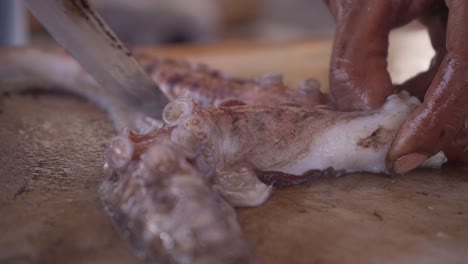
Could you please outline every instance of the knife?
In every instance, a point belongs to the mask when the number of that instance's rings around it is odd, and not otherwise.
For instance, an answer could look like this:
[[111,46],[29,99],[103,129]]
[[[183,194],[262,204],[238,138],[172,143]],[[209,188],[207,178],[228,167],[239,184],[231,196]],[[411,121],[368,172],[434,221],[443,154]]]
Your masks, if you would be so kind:
[[133,107],[152,117],[160,118],[164,107],[169,102],[159,88],[145,72],[130,52],[122,43],[106,23],[92,7],[88,0],[25,0],[24,2],[28,8],[60,45],[64,47],[99,84],[110,91],[120,102]]

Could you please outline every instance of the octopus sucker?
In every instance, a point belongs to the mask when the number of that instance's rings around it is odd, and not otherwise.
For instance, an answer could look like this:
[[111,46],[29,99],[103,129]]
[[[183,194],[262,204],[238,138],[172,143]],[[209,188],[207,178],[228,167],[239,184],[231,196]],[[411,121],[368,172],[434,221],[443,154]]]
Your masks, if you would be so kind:
[[192,113],[193,111],[193,101],[185,97],[184,97],[171,102],[167,105],[163,111],[162,119],[168,124],[173,125],[177,124],[180,120],[183,117]]
[[[104,179],[99,192],[105,208],[124,238],[130,241],[137,255],[148,262],[169,263],[254,263],[258,262],[236,218],[233,206],[257,206],[266,202],[276,188],[299,184],[320,177],[337,176],[354,172],[386,173],[385,156],[402,123],[419,104],[419,100],[405,92],[390,96],[382,107],[373,111],[359,112],[335,112],[328,97],[320,91],[320,84],[312,79],[304,80],[296,90],[286,86],[279,75],[273,74],[251,79],[234,78],[201,64],[192,64],[179,60],[151,58],[141,52],[136,56],[172,101],[165,107],[160,120],[149,117],[136,109],[120,104],[118,98],[104,90],[68,56],[62,52],[52,52],[24,48],[0,50],[0,92],[14,92],[40,86],[47,90],[60,89],[80,95],[98,104],[109,113],[118,133],[108,144],[104,156]],[[441,151],[422,165],[438,168],[447,160]]]
[[113,167],[118,169],[123,167],[127,165],[131,161],[133,154],[133,145],[128,138],[121,136],[117,136],[112,139],[108,144],[107,151],[109,152],[104,156],[109,159],[105,162],[107,162]]
[[282,87],[283,85],[284,87],[283,76],[283,75],[279,73],[268,73],[270,74],[266,74],[258,78],[258,81],[260,85],[259,89],[260,88],[266,88],[273,85]]
[[243,167],[239,168],[240,169],[232,170],[218,171],[215,180],[215,186],[229,203],[234,206],[257,206],[262,204],[269,198],[273,190],[273,185],[267,185],[258,179],[257,175],[254,170]]

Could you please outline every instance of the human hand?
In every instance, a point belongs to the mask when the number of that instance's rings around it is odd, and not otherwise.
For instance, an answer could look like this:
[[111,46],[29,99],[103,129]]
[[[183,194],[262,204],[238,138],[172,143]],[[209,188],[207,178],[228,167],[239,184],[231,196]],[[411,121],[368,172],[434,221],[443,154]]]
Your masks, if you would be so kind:
[[[460,160],[468,163],[468,2],[463,0],[390,0],[386,1],[370,0],[325,0],[337,21],[337,27],[330,69],[330,86],[335,105],[338,109],[347,111],[356,110],[369,110],[381,106],[389,95],[404,89],[424,101],[410,116],[402,126],[387,155],[387,167],[397,173],[403,173],[415,168],[438,151],[443,150],[450,160]],[[428,70],[419,74],[401,85],[392,85],[387,66],[388,37],[391,29],[408,23],[415,19],[420,19],[428,28],[432,45],[436,53]]]

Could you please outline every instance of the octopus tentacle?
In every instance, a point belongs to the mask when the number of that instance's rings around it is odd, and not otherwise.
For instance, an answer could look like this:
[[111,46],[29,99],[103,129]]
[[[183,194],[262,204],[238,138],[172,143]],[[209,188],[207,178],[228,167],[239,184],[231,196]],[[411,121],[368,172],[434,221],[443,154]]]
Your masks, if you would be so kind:
[[[190,163],[190,159],[175,144],[164,142],[160,138],[154,141],[130,142],[136,145],[132,160],[124,166],[120,163],[110,162],[106,163],[107,176],[100,188],[100,195],[106,209],[123,235],[132,243],[139,256],[149,262],[162,263],[254,263],[256,259],[236,219],[236,214],[211,185],[209,176],[200,172]],[[121,159],[120,151],[122,147],[111,143],[106,154],[107,160]],[[167,140],[169,130],[164,130],[158,134]],[[123,141],[122,135],[113,140]],[[131,140],[132,134],[124,144]],[[124,154],[130,154],[127,149]]]
[[234,101],[249,105],[296,105],[311,109],[317,105],[330,105],[330,100],[328,96],[320,91],[320,85],[318,81],[313,79],[304,80],[296,89],[285,85],[281,74],[277,74],[271,73],[257,78],[245,79],[231,77],[221,72],[202,64],[190,64],[183,60],[165,59],[156,58],[151,60],[145,57],[145,53],[137,54],[136,58],[141,60],[147,71],[160,86],[164,93],[171,99],[175,99],[189,91],[194,100],[204,106],[212,105],[217,106],[228,105]]
[[[302,182],[314,177],[355,172],[386,172],[385,159],[386,153],[401,124],[411,112],[421,102],[404,92],[399,95],[391,96],[383,107],[377,110],[368,112],[337,112],[321,109],[307,109],[291,106],[246,106],[224,107],[203,107],[185,96],[175,100],[166,107],[163,113],[168,140],[179,148],[184,157],[189,158],[198,171],[211,176],[216,187],[230,203],[236,206],[252,206],[262,204],[272,192],[271,186],[263,184],[258,178],[279,186]],[[438,167],[447,159],[440,153],[424,165]],[[276,180],[268,180],[273,174]],[[155,140],[160,137],[156,133]]]

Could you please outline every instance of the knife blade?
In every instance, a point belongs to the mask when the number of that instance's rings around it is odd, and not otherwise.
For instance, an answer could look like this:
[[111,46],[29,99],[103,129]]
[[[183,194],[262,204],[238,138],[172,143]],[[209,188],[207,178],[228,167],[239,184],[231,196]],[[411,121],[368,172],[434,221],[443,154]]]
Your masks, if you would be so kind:
[[164,107],[169,102],[158,87],[145,72],[130,52],[123,44],[105,22],[93,8],[87,0],[25,0],[26,6],[60,45],[64,47],[98,83],[111,92],[120,102],[131,106],[152,117],[160,118]]

